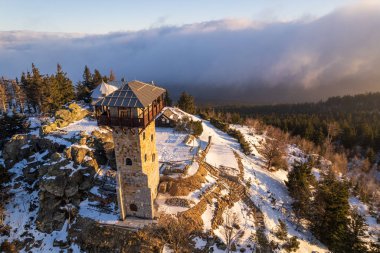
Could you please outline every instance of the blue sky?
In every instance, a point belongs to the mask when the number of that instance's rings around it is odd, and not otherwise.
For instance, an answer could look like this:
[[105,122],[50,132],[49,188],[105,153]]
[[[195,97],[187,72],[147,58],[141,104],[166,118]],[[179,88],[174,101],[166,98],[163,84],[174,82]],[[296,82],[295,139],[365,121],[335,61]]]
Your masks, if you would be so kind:
[[88,0],[71,0],[59,1],[37,0],[0,0],[0,31],[28,30],[33,31],[48,32],[105,33],[117,31],[126,31],[147,29],[167,25],[181,26],[180,25],[224,19],[244,19],[267,22],[280,21],[287,21],[307,17],[318,17],[329,13],[338,8],[359,1],[357,0],[248,0],[237,1],[227,0],[186,0],[171,1],[167,0],[153,1],[142,0],[136,1],[116,0],[112,1]]

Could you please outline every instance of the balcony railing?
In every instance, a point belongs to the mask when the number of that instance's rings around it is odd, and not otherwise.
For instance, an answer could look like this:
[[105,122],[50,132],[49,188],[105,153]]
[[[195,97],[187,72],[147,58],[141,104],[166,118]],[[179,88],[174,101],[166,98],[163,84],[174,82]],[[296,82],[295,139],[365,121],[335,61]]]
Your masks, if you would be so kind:
[[105,115],[98,115],[97,117],[98,125],[103,126],[117,127],[138,128],[145,128],[149,123],[153,121],[163,108],[164,107],[164,103],[162,102],[158,104],[157,104],[151,108],[150,107],[149,113],[146,108],[142,118],[137,118],[121,117],[123,116],[118,117]]
[[143,118],[132,118],[114,117],[110,117],[106,115],[100,115],[97,117],[98,125],[103,126],[108,126],[113,127],[117,126],[122,127],[137,128],[135,127],[142,128],[147,126],[149,122],[145,122]]

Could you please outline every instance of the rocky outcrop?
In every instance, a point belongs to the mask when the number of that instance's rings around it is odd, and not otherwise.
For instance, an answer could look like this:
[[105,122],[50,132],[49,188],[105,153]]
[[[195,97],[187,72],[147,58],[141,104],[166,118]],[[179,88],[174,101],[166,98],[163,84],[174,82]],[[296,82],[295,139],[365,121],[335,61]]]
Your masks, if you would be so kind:
[[110,131],[100,131],[96,130],[92,132],[92,136],[88,137],[87,141],[87,145],[91,148],[94,149],[94,155],[95,159],[100,163],[98,164],[104,165],[108,163],[111,167],[112,168],[116,169],[116,163],[115,159],[114,146],[112,132]]
[[14,163],[23,159],[29,156],[29,152],[28,145],[29,139],[27,135],[14,135],[11,139],[11,140],[7,142],[4,146],[3,151],[3,157],[5,161],[5,162]]
[[15,135],[4,145],[3,152],[3,156],[5,163],[8,168],[12,167],[14,164],[24,159],[26,159],[33,154],[38,153],[42,151],[47,151],[51,154],[57,151],[62,152],[65,147],[56,143],[55,143],[50,140],[30,135]]
[[[61,229],[68,215],[66,206],[71,205],[78,209],[81,200],[88,194],[84,191],[90,189],[93,185],[93,177],[95,173],[94,167],[84,167],[62,157],[59,161],[54,161],[49,164],[45,164],[38,169],[39,173],[46,173],[41,176],[39,184],[40,191],[39,196],[40,202],[40,206],[37,219],[37,227],[40,231],[48,233]],[[55,157],[58,158],[58,154],[53,154],[51,158]]]
[[143,231],[133,232],[122,227],[110,226],[101,226],[96,222],[87,218],[78,217],[73,225],[71,225],[69,232],[69,240],[78,244],[83,252],[117,252],[128,253],[137,252],[146,253],[161,252],[163,242]]
[[42,130],[44,134],[47,134],[58,129],[66,126],[75,121],[80,120],[87,116],[89,113],[88,111],[83,109],[78,105],[74,103],[73,103],[69,105],[68,109],[64,109],[58,110],[55,114],[55,118],[56,120],[48,125],[42,126]]

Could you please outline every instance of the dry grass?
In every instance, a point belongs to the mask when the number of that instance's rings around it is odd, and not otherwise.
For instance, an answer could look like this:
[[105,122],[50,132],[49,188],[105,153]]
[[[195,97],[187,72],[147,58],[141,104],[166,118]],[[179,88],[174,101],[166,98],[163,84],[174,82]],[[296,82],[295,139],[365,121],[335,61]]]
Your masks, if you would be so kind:
[[241,159],[240,155],[235,151],[233,151],[235,158],[236,158],[239,170],[239,178],[242,179],[244,178],[244,167],[242,162]]
[[212,204],[213,204],[213,199],[218,197],[219,194],[221,189],[218,187],[216,187],[212,189],[211,188],[210,192],[206,193],[202,199],[192,208],[186,211],[179,214],[179,218],[189,220],[192,227],[188,229],[197,230],[202,230],[203,228],[203,221],[201,217],[204,212],[206,211],[207,207],[207,205]]
[[197,173],[190,177],[178,179],[177,180],[173,179],[166,179],[170,182],[168,191],[170,195],[175,196],[186,196],[190,193],[196,190],[201,188],[202,184],[206,181],[205,176],[207,175],[207,171],[206,170],[203,166],[199,166]]

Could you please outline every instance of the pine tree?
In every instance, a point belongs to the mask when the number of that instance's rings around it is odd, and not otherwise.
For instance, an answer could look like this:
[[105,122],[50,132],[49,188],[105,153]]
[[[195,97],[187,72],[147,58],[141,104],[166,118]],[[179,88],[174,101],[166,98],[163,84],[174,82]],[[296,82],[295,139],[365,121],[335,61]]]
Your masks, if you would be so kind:
[[4,141],[11,137],[15,134],[25,133],[28,129],[28,125],[26,117],[19,114],[15,114],[11,116],[6,115],[5,116],[0,118],[0,135]]
[[335,177],[331,170],[326,176],[325,174],[317,187],[316,195],[313,202],[312,217],[310,218],[311,224],[311,229],[314,234],[321,242],[325,244],[334,252],[345,252],[347,243],[348,234],[349,214],[349,208],[348,197],[349,199],[348,185],[346,182],[338,181]]
[[165,94],[164,101],[166,106],[172,106],[172,101],[169,95],[168,91],[167,90]]
[[280,219],[278,219],[279,223],[275,232],[275,236],[276,235],[278,239],[282,240],[286,240],[288,235],[288,232],[287,227],[285,223],[285,222]]
[[110,70],[110,74],[108,80],[110,82],[117,80],[116,79],[116,77],[112,69]]
[[93,78],[92,76],[93,82],[92,87],[89,87],[91,91],[92,90],[95,89],[102,81],[106,81],[105,82],[107,81],[102,78],[104,78],[99,71],[100,70],[95,69],[94,71]]
[[60,64],[57,64],[57,68],[55,76],[56,82],[57,80],[58,90],[60,95],[59,100],[60,105],[66,104],[67,103],[73,100],[75,96],[74,87],[71,80],[68,78],[66,73],[62,71],[62,68]]
[[368,252],[368,250],[366,246],[366,242],[364,240],[367,236],[366,232],[368,227],[363,216],[361,216],[357,209],[355,209],[351,211],[351,213],[350,220],[348,229],[347,246],[347,250],[351,250],[348,252],[355,253],[361,253]]
[[292,237],[285,242],[283,246],[282,246],[285,251],[288,252],[288,253],[297,251],[299,249],[299,245],[300,245],[299,241],[298,241],[296,236],[294,236]]
[[297,162],[293,165],[293,169],[289,172],[288,176],[288,180],[286,183],[287,189],[288,187],[289,194],[293,199],[292,207],[294,211],[299,218],[307,218],[310,209],[311,197],[312,196],[310,188],[313,182],[314,182],[314,178],[311,172],[311,166],[308,165],[310,164]]
[[22,80],[24,81],[23,85],[25,88],[25,90],[28,101],[33,108],[35,112],[37,112],[42,109],[41,108],[43,98],[42,96],[42,92],[43,80],[38,68],[33,64],[32,65],[32,73],[28,72],[24,78],[22,76]]
[[188,113],[193,114],[195,113],[195,109],[194,98],[190,95],[183,91],[178,101],[178,107],[182,110]]
[[43,99],[42,103],[42,107],[41,109],[43,113],[50,113],[55,111],[59,109],[62,105],[63,104],[61,100],[62,99],[62,95],[60,90],[58,81],[53,74],[52,76],[48,76],[44,77],[43,82],[42,95]]
[[78,83],[76,89],[77,98],[78,100],[82,100],[87,103],[91,101],[91,97],[90,96],[93,89],[93,77],[90,70],[86,64],[82,77],[83,77],[83,81],[79,82]]
[[93,85],[93,78],[90,70],[88,66],[86,64],[83,75],[83,80],[82,84],[88,88],[91,89]]

